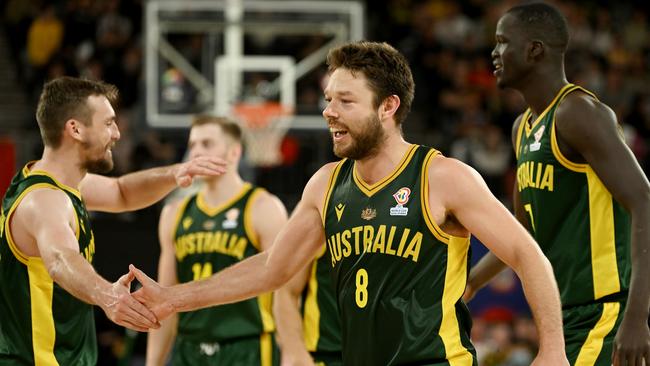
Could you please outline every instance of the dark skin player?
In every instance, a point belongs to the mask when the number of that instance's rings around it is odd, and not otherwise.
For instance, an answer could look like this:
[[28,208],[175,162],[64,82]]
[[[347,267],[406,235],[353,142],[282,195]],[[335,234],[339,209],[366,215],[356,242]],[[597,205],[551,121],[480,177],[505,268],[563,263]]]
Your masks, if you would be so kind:
[[[585,93],[578,91],[567,95],[555,112],[555,126],[559,147],[563,155],[573,162],[589,164],[615,200],[627,210],[631,217],[631,259],[632,269],[626,308],[614,341],[612,359],[614,365],[644,365],[650,365],[650,334],[647,322],[650,304],[650,186],[641,168],[620,134],[615,114],[609,107]],[[568,84],[564,68],[564,52],[566,47],[551,31],[528,27],[509,11],[499,21],[496,31],[496,45],[492,53],[498,87],[516,89],[523,95],[532,113],[530,121],[534,121],[546,108],[562,88]],[[505,267],[493,254],[488,254],[471,271],[465,298],[470,299],[474,293]],[[515,215],[520,222],[530,230],[531,226],[515,182],[514,199]],[[514,123],[512,137],[514,147],[522,118],[521,114]]]

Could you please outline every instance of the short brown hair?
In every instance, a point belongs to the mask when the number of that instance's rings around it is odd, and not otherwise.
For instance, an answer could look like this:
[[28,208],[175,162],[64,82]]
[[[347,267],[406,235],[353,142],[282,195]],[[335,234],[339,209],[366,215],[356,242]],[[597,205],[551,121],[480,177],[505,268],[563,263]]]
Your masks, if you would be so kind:
[[204,125],[209,124],[215,124],[221,127],[222,131],[227,135],[233,138],[236,142],[241,143],[242,141],[242,131],[240,127],[237,123],[232,120],[225,117],[216,116],[204,114],[198,114],[200,115],[195,115],[192,121],[192,127]]
[[401,103],[395,115],[395,119],[398,125],[404,121],[409,113],[414,95],[415,85],[411,71],[407,61],[403,55],[389,44],[365,41],[358,41],[340,46],[329,51],[327,62],[330,73],[339,68],[346,69],[353,73],[360,72],[367,78],[370,89],[375,93],[374,105],[376,109],[389,95],[397,95]]
[[116,103],[118,96],[118,89],[113,85],[102,82],[70,77],[60,77],[47,82],[44,86],[37,106],[36,117],[40,130],[42,139],[45,146],[56,148],[60,146],[65,123],[70,119],[74,118],[87,125],[91,124],[93,112],[87,103],[88,96],[105,96],[111,104]]

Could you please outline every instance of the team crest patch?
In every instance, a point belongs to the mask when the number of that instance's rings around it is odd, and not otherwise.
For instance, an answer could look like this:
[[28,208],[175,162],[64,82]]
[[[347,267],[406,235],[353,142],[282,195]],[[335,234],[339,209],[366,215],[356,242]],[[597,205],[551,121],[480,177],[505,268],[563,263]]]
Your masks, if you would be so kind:
[[240,210],[236,208],[232,208],[225,213],[226,220],[223,221],[222,226],[222,227],[226,229],[230,229],[234,228],[238,226],[238,219],[240,214]]
[[540,141],[542,137],[545,130],[545,126],[541,126],[534,134],[535,142],[530,144],[530,150],[531,152],[539,150],[541,146],[541,142]]
[[214,229],[216,225],[215,221],[213,220],[208,220],[204,221],[202,226],[203,226],[204,229],[209,231]]
[[394,199],[396,200],[397,204],[396,206],[390,208],[390,216],[406,216],[408,213],[408,208],[403,206],[408,203],[411,191],[408,187],[401,187],[397,192],[393,194]]
[[199,348],[200,346],[200,353],[204,355],[211,356],[220,351],[220,347],[219,343],[200,343]]
[[376,214],[376,209],[368,207],[361,211],[361,218],[368,221],[373,219],[376,217],[377,213]]

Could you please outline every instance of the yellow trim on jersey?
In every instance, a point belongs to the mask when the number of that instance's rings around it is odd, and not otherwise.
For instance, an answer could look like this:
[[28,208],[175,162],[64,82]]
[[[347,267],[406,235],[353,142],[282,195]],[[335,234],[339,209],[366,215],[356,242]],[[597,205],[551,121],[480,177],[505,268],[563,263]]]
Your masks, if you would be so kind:
[[459,327],[460,327],[456,314],[456,305],[462,296],[466,286],[468,252],[470,243],[469,238],[462,238],[452,237],[448,245],[447,264],[442,301],[442,316],[439,334],[443,342],[445,348],[446,356],[450,366],[471,366],[473,363],[473,356],[462,344]]
[[328,209],[329,200],[339,173],[341,168],[347,159],[343,159],[337,163],[335,167],[331,173],[323,205],[322,217],[323,227],[325,226],[327,209]]
[[249,239],[251,244],[260,252],[262,251],[261,244],[258,236],[256,231],[254,230],[252,217],[253,211],[251,207],[253,203],[257,197],[263,190],[262,188],[257,188],[249,197],[245,205],[243,215],[243,220],[245,232]]
[[53,294],[53,281],[48,272],[41,258],[35,257],[31,257],[27,263],[30,291],[31,323],[34,358],[35,366],[46,365],[59,365],[54,355],[55,335],[55,328],[52,310]]
[[228,200],[221,204],[215,207],[210,207],[208,203],[204,200],[204,194],[203,190],[199,191],[197,195],[196,203],[198,208],[204,213],[209,216],[214,216],[218,214],[222,211],[227,207],[233,204],[246,194],[252,185],[246,181],[240,191]]
[[528,108],[523,114],[519,124],[516,138],[515,143],[515,154],[517,159],[519,156],[520,148],[521,144],[521,140],[523,136],[523,131],[531,112],[530,108]]
[[433,149],[427,153],[422,166],[421,181],[421,198],[420,196],[423,217],[426,224],[432,234],[440,241],[446,244],[449,244],[451,239],[467,240],[470,237],[458,237],[447,233],[442,230],[437,223],[433,221],[429,201],[429,174],[428,176],[429,167],[434,157],[441,154],[438,150]]
[[275,326],[274,319],[272,314],[273,292],[261,294],[257,297],[257,301],[260,313],[263,329],[266,332],[271,332],[275,331]]
[[26,164],[23,168],[22,172],[25,177],[36,175],[40,175],[45,176],[53,180],[58,187],[73,194],[81,200],[83,200],[81,194],[79,190],[61,183],[48,172],[41,170],[35,170],[31,171],[28,167],[37,161],[33,161]]
[[[15,258],[25,265],[28,265],[28,261],[32,258],[39,258],[37,257],[30,257],[21,252],[13,240],[10,229],[10,223],[12,215],[19,204],[26,195],[32,191],[42,188],[61,190],[61,187],[58,187],[50,183],[38,183],[28,187],[18,196],[9,209],[5,221],[5,231],[7,240],[9,247]],[[76,235],[78,240],[79,234],[79,224],[77,220],[77,231]],[[76,209],[75,214],[76,216]]]
[[356,169],[356,161],[353,167],[353,179],[358,187],[366,196],[370,197],[390,183],[397,177],[398,177],[408,164],[415,153],[419,145],[412,144],[411,146],[400,162],[395,168],[391,174],[379,181],[373,184],[368,184],[361,179],[358,175]]
[[594,292],[594,299],[598,299],[610,294],[620,292],[620,287],[616,251],[615,229],[612,196],[600,180],[594,171],[588,166],[586,173],[587,177],[589,197],[589,216],[591,244],[591,257]]
[[525,129],[527,138],[532,131],[540,122],[550,110],[559,100],[568,89],[574,87],[574,84],[567,84],[559,90],[555,97],[542,113],[537,117],[535,121],[531,124],[528,123],[528,119],[524,120],[522,118],[522,123],[525,123]]
[[189,196],[184,198],[183,198],[175,214],[175,217],[173,226],[172,238],[175,238],[180,225],[181,225],[181,220],[183,217],[188,204],[192,197],[192,195]]
[[[556,117],[554,114],[551,124],[551,144],[552,152],[554,156],[558,161],[561,165],[570,170],[576,172],[586,173],[589,165],[585,163],[579,163],[573,162],[569,159],[562,153],[558,143],[556,129]],[[581,87],[570,84],[574,87],[566,93],[558,103],[560,103],[563,98],[567,95],[575,90],[579,90],[589,95],[595,99],[598,100],[596,96],[592,93],[586,90]]]
[[307,293],[304,302],[303,331],[306,349],[311,352],[315,352],[317,348],[318,342],[320,335],[320,309],[318,305],[318,300],[317,296],[318,292],[317,269],[318,258],[319,258],[327,251],[324,244],[319,254],[313,262],[307,287]]
[[270,333],[262,333],[260,336],[260,366],[273,366],[273,350],[272,337]]
[[575,363],[575,366],[591,366],[595,364],[602,350],[604,338],[611,332],[616,322],[620,309],[620,303],[604,303],[601,317],[595,326],[589,333],[585,342],[581,348]]

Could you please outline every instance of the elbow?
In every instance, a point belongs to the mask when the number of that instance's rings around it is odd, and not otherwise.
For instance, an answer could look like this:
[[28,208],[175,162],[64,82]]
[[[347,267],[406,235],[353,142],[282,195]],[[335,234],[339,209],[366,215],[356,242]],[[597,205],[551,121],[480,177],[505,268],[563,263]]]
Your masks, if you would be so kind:
[[47,272],[54,282],[59,282],[61,276],[64,269],[64,263],[63,254],[59,252],[55,252],[52,257],[45,263]]

